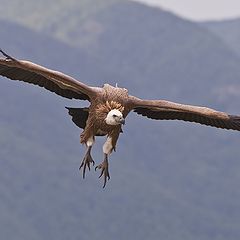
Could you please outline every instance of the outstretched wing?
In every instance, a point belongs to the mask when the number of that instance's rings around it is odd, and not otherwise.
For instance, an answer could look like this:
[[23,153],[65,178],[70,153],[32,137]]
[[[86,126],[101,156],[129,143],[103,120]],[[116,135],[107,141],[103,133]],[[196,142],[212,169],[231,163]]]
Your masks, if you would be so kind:
[[142,100],[134,97],[130,97],[132,105],[134,112],[152,119],[161,120],[181,120],[185,121],[194,122],[219,128],[229,129],[236,130],[240,131],[240,116],[236,116],[230,115],[226,113],[217,111],[209,108],[203,107],[195,106],[180,104],[162,100]]
[[72,98],[84,100],[91,100],[91,98],[96,96],[96,95],[99,90],[99,88],[90,87],[76,80],[75,79],[60,72],[51,70],[47,68],[41,66],[28,61],[18,60],[11,57],[5,53],[0,49],[0,52],[3,54],[4,58],[0,58],[0,75],[8,78],[12,80],[17,80],[22,81],[43,87],[48,90],[66,98],[72,99]]

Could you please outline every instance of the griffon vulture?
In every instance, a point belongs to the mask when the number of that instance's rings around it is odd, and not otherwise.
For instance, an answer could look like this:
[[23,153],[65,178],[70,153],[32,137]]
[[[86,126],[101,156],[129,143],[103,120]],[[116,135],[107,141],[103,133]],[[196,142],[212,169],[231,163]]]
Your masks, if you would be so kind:
[[8,55],[0,49],[0,51],[4,57],[0,58],[0,75],[8,78],[12,80],[17,80],[26,82],[40,86],[63,97],[71,99],[88,100],[91,105],[87,108],[67,108],[73,122],[79,127],[83,129],[80,138],[81,143],[86,145],[87,150],[79,169],[83,171],[83,179],[85,176],[86,168],[90,169],[91,164],[94,165],[94,161],[91,156],[91,150],[95,140],[95,136],[108,136],[103,146],[103,151],[104,157],[102,163],[96,166],[95,170],[99,169],[101,172],[99,177],[103,177],[103,188],[108,180],[110,179],[108,157],[115,148],[119,135],[122,131],[121,127],[130,111],[132,110],[138,114],[152,119],[161,120],[181,120],[198,123],[214,127],[228,129],[236,130],[240,131],[240,116],[235,116],[222,112],[216,111],[210,108],[180,104],[162,100],[145,100],[132,96],[128,95],[128,90],[124,88],[114,87],[108,84],[104,84],[103,88],[95,87],[91,87],[76,80],[75,79],[60,72],[48,69],[28,61],[18,60]]

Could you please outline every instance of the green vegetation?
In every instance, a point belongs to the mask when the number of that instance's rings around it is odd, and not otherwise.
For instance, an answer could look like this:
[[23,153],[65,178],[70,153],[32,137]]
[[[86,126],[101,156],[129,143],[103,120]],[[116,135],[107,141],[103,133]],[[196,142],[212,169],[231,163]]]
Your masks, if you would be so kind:
[[[1,0],[0,19],[7,20],[20,24],[31,29],[35,31],[42,32],[56,38],[71,45],[77,45],[81,44],[81,38],[84,42],[86,36],[80,37],[76,39],[76,36],[72,36],[71,32],[75,32],[81,26],[82,26],[86,18],[99,12],[117,2],[120,2],[120,0],[70,0],[50,0],[52,1],[44,0],[35,1],[29,0],[25,0],[21,1],[17,0]],[[126,0],[121,0],[122,2]]]

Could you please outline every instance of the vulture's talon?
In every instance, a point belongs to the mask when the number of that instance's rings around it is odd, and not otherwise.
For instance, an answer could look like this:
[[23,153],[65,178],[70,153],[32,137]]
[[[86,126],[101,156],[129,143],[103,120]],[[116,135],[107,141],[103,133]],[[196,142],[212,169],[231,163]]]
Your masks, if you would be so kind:
[[94,167],[95,163],[91,156],[90,152],[91,148],[88,148],[88,149],[85,156],[84,157],[80,166],[79,169],[80,171],[83,167],[83,178],[85,178],[86,168],[87,166],[90,172],[91,163],[92,163]]
[[101,173],[100,173],[99,177],[100,179],[103,175],[103,182],[104,180],[103,188],[105,188],[107,181],[110,180],[110,176],[108,168],[108,162],[107,155],[106,155],[103,162],[97,166],[95,168],[95,172],[97,169],[101,169]]

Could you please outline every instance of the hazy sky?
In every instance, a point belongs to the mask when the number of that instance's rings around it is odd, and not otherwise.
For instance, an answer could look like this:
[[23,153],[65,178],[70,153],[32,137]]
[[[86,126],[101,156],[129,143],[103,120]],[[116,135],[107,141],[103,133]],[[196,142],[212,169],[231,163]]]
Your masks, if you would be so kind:
[[236,17],[240,17],[240,0],[133,0],[135,1],[144,2],[153,5],[158,5],[165,9],[169,10],[178,14],[179,15],[189,19],[196,20],[207,20],[232,18]]

